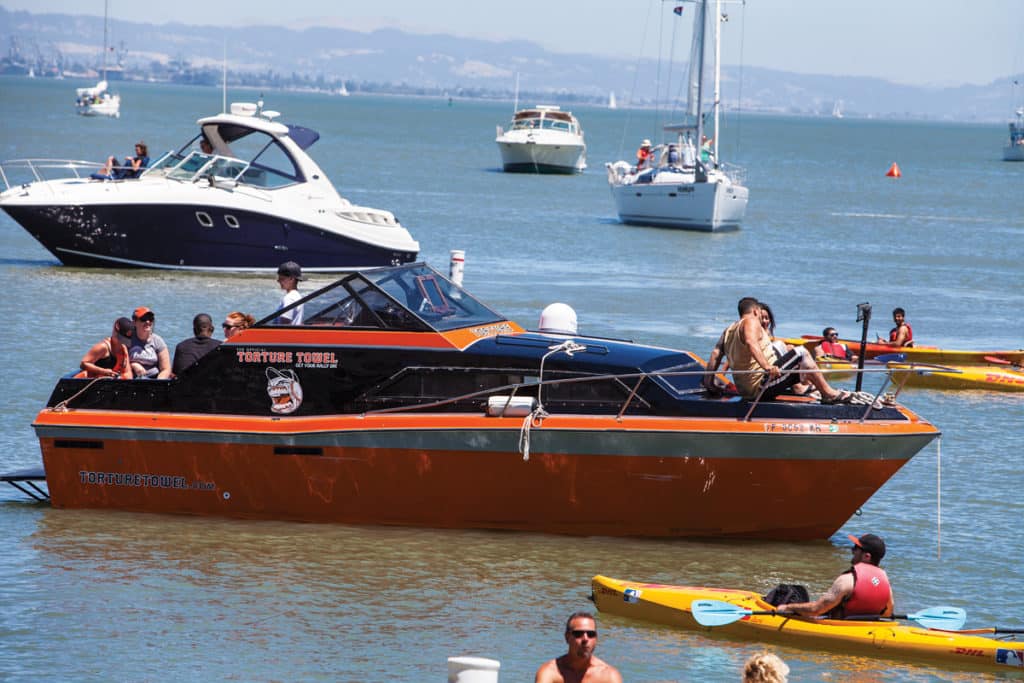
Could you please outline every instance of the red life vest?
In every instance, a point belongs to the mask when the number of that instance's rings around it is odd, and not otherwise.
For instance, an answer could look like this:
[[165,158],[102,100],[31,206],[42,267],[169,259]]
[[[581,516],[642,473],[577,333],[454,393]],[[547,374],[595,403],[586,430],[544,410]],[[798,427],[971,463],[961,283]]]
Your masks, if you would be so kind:
[[[902,346],[912,346],[913,338],[913,334],[911,326],[907,323],[903,323],[907,330],[907,338]],[[896,341],[898,335],[899,327],[894,327],[890,332],[889,342],[893,342]]]
[[834,343],[827,341],[822,341],[819,347],[824,354],[830,357],[840,359],[847,359],[847,351],[845,345],[838,342]]
[[881,615],[888,603],[891,593],[891,587],[886,574],[881,568],[866,562],[856,563],[849,571],[854,575],[854,588],[851,594],[840,607],[844,616]]

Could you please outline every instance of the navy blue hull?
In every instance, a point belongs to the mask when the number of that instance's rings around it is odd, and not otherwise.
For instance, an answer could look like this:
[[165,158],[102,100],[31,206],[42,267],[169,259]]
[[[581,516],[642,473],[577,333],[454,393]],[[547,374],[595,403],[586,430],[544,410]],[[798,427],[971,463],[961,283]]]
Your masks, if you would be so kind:
[[414,261],[417,252],[387,249],[339,236],[307,224],[283,222],[277,217],[210,206],[136,205],[53,206],[45,207],[4,206],[4,210],[59,260],[67,266],[245,270],[274,269],[283,261],[294,260],[306,270],[332,270],[397,265]]

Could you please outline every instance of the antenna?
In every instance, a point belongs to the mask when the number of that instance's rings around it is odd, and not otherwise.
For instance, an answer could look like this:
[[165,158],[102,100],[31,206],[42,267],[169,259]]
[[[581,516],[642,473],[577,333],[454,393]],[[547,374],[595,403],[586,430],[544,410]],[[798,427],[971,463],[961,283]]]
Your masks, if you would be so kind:
[[226,50],[226,35],[223,41],[222,73],[222,113],[227,113],[227,73]]

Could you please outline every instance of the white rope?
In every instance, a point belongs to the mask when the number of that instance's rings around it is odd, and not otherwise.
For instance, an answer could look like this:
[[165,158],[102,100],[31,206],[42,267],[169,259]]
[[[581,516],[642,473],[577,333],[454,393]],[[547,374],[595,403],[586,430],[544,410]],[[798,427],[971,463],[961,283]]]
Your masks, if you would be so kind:
[[937,559],[941,559],[941,442],[942,438],[940,434],[937,440]]
[[523,456],[524,461],[529,461],[531,427],[541,427],[543,420],[550,415],[544,408],[542,398],[544,363],[549,356],[559,352],[564,352],[571,357],[577,352],[585,350],[586,346],[569,339],[560,344],[549,347],[549,351],[541,358],[538,379],[538,388],[537,405],[531,413],[525,417],[520,432],[519,449]]

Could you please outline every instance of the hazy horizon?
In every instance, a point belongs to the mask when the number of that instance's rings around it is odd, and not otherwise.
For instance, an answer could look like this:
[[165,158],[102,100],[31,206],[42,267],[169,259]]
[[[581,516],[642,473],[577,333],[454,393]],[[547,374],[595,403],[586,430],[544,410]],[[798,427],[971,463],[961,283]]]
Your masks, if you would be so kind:
[[[755,0],[745,3],[735,0],[721,5],[729,20],[723,24],[723,63],[809,74],[876,77],[899,84],[925,86],[983,85],[1020,73],[1024,64],[1024,48],[1019,37],[1020,0],[986,0],[983,11],[962,3],[903,0],[893,3],[871,0],[846,4],[835,0]],[[363,31],[390,28],[418,34],[445,34],[491,41],[523,40],[537,43],[549,51],[631,59],[665,55],[674,38],[677,54],[686,57],[693,8],[691,2],[591,0],[585,3],[550,3],[545,0],[521,0],[513,4],[496,6],[471,0],[447,0],[430,4],[414,0],[392,0],[385,5],[345,0],[294,0],[286,4],[264,0],[250,0],[243,4],[187,0],[156,4],[111,0],[110,16],[119,21],[217,26],[274,25],[297,29],[328,26]],[[101,0],[4,0],[0,5],[10,11],[103,16]],[[684,6],[683,16],[672,23],[662,23],[661,12],[670,15],[674,5]]]

